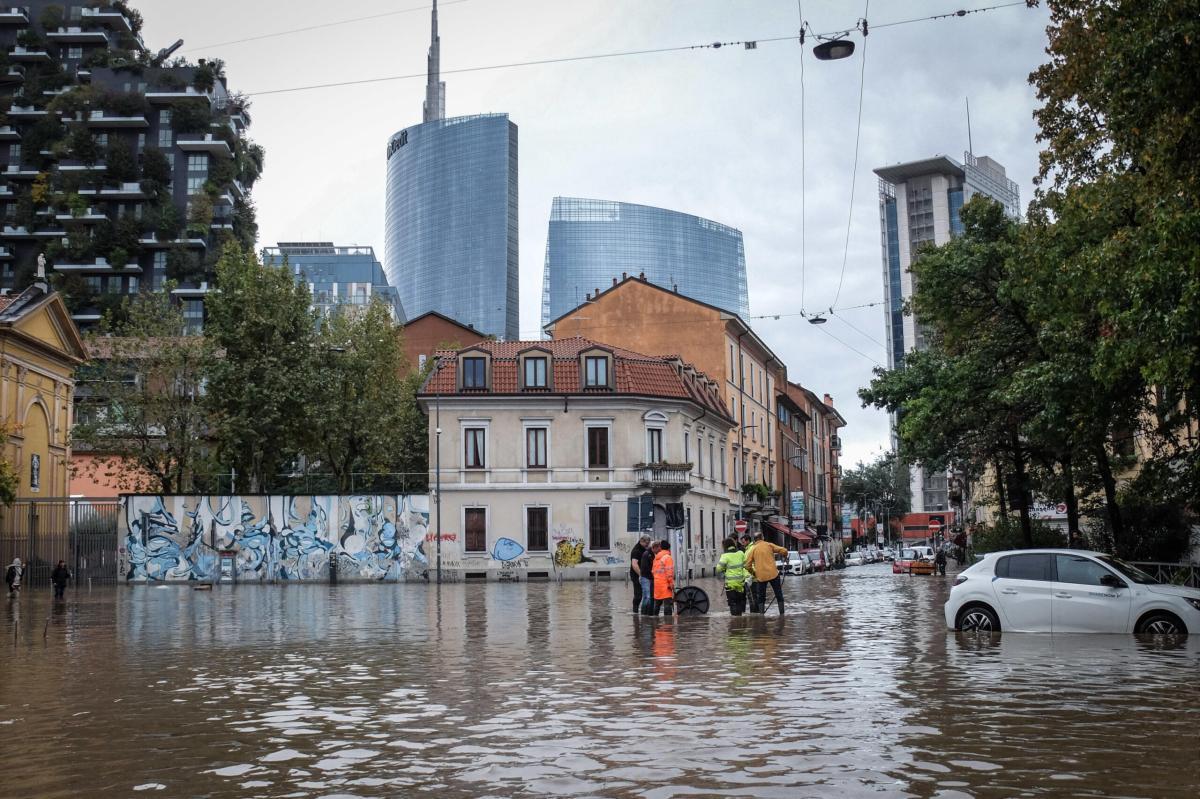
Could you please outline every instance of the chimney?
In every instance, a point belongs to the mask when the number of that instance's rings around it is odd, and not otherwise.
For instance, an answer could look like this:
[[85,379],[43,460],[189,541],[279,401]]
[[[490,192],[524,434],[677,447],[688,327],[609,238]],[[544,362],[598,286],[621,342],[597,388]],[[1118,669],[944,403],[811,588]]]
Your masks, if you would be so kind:
[[638,278],[639,276],[639,279],[644,281],[646,278],[644,272],[640,272]]
[[599,297],[601,292],[599,288],[596,288],[594,294],[595,298]]
[[612,279],[612,283],[613,287],[617,287],[618,281],[615,275]]
[[622,281],[626,280],[628,277],[627,273],[623,272],[621,277]]
[[674,283],[673,288],[674,293],[678,294],[679,292],[677,284],[675,284]]
[[830,407],[834,407],[834,401],[830,394],[825,393],[823,399],[824,404]]

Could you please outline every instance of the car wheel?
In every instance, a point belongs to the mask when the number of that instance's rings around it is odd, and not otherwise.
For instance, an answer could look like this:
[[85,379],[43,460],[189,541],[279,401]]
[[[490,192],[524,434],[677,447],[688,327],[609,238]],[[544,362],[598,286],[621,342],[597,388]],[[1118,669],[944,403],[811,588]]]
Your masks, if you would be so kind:
[[980,605],[976,605],[967,608],[960,613],[958,621],[958,630],[963,631],[994,632],[1000,631],[1000,625],[998,617],[990,608]]
[[1180,619],[1172,614],[1163,612],[1158,612],[1147,615],[1139,622],[1135,631],[1139,634],[1170,635],[1187,635],[1187,628]]

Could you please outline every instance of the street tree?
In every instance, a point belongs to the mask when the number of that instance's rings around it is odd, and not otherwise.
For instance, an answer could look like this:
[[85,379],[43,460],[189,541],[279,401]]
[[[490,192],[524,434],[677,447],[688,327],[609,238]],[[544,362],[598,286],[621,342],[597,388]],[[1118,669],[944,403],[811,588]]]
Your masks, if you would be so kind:
[[899,517],[910,510],[910,495],[908,469],[895,452],[887,452],[871,463],[860,462],[844,474],[841,483],[841,491],[847,502],[853,505],[857,513],[873,512],[880,516],[885,513],[892,517]]
[[79,420],[72,433],[75,450],[95,454],[87,469],[125,491],[150,491],[167,494],[192,492],[196,487],[196,477],[207,472],[209,416],[202,400],[204,381],[213,360],[202,338],[184,335],[184,320],[180,309],[171,302],[170,284],[163,292],[135,294],[124,299],[120,307],[106,314],[96,333],[86,339],[91,361],[80,369],[77,414]]
[[314,404],[324,387],[316,384],[316,361],[319,357],[316,323],[306,283],[296,280],[288,268],[261,264],[254,253],[231,243],[219,259],[216,269],[218,290],[210,295],[207,302],[206,334],[219,357],[214,358],[205,403],[212,415],[213,435],[220,466],[234,471],[234,492],[269,492],[293,466],[319,431],[313,428]]

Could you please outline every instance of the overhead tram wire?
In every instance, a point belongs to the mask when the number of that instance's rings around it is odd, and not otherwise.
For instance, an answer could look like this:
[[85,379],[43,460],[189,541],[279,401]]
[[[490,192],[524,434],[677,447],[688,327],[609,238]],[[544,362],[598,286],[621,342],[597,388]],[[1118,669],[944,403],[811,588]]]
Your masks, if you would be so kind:
[[[801,178],[801,247],[800,306],[802,313],[805,309],[806,263],[806,138],[805,89],[805,62],[803,48],[801,48],[800,57],[800,92],[801,162],[800,166]],[[802,11],[802,0],[797,0],[798,11],[802,32],[805,24]]]
[[[190,51],[210,49],[258,41],[306,32],[374,20],[416,12],[429,10],[432,5],[425,5],[412,7],[360,17],[315,24],[299,28],[257,35],[235,40],[184,48],[183,51]],[[443,0],[443,6],[467,2],[470,0]]]
[[867,43],[867,23],[870,0],[866,0],[862,22],[863,38],[860,73],[860,85],[853,164],[851,175],[850,200],[845,243],[843,257],[837,290],[831,308],[837,304],[843,287],[848,257],[848,251],[850,243],[857,178],[857,168],[859,157],[861,137],[863,104],[865,89],[865,74]]
[[886,346],[880,341],[864,331],[852,323],[844,316],[830,311],[831,316],[835,317],[860,335],[881,348],[886,352]]
[[[749,49],[755,49],[758,45],[789,41],[796,41],[800,38],[795,34],[784,35],[737,41],[710,43],[552,58],[454,69],[442,69],[441,74],[461,74],[522,67],[548,65],[635,56],[681,52],[693,50],[715,50],[725,47],[742,45]],[[249,92],[245,92],[245,96],[263,96],[413,79],[426,79],[427,72],[415,73]],[[1017,2],[973,9],[966,9],[935,15],[872,25],[873,29],[952,18],[1025,4],[1025,0]],[[341,23],[327,23],[324,25],[258,36],[253,39],[264,39]],[[850,28],[813,35],[819,37],[838,35],[854,28]],[[467,2],[467,0],[451,0],[455,2]],[[249,39],[225,44],[239,43]]]

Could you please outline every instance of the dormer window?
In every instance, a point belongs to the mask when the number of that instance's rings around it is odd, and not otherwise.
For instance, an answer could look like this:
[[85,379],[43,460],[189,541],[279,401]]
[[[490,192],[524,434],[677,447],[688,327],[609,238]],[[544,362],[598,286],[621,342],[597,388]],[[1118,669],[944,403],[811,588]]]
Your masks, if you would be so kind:
[[487,385],[486,376],[486,357],[464,357],[461,362],[462,366],[462,388],[467,389],[486,389]]
[[604,356],[586,356],[585,361],[585,385],[589,388],[606,388],[610,386],[609,371],[609,359]]
[[524,389],[548,389],[548,358],[539,356],[532,356],[524,358]]

